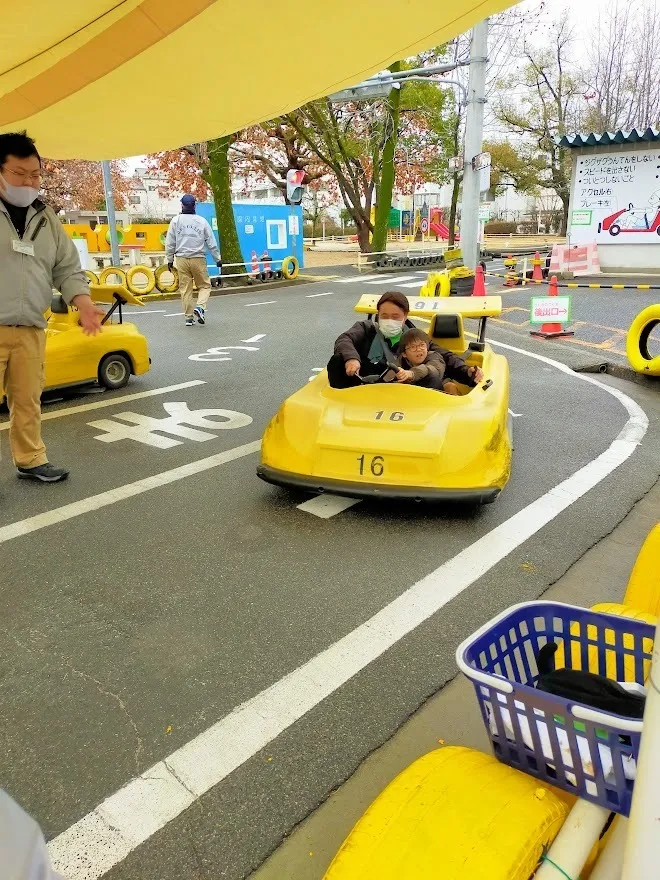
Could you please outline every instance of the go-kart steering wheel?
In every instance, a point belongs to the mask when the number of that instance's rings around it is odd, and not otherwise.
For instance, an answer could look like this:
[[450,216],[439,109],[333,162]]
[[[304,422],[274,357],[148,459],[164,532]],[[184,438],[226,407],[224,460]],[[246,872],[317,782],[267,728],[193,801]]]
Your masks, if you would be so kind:
[[398,365],[388,361],[386,361],[386,368],[382,373],[365,376],[361,376],[359,373],[355,374],[362,384],[377,384],[375,383],[391,384],[388,382],[384,382],[384,377],[390,372],[397,372],[399,368]]

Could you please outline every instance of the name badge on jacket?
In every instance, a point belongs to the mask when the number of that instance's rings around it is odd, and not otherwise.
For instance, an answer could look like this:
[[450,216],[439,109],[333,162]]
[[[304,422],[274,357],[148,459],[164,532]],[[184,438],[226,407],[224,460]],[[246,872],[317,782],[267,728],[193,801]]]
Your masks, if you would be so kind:
[[14,251],[20,253],[31,256],[35,256],[34,244],[20,240],[12,240],[12,246]]

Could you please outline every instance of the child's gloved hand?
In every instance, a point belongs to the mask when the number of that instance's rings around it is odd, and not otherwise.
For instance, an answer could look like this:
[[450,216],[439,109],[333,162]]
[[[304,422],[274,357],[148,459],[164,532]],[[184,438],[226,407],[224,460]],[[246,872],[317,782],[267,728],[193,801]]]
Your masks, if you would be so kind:
[[396,377],[398,382],[408,382],[414,380],[414,375],[411,370],[407,370],[400,368],[396,373]]

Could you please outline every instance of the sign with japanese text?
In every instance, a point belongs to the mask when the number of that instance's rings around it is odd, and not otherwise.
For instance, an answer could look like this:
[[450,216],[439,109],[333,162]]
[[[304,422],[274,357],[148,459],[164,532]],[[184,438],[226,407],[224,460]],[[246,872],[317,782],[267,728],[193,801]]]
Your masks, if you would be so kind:
[[572,183],[570,227],[568,237],[570,245],[594,242],[600,244],[660,244],[660,151],[652,149],[639,149],[620,152],[603,150],[590,155],[577,155]]
[[542,297],[531,297],[530,320],[530,324],[535,325],[539,325],[548,322],[554,322],[565,323],[571,321],[571,295],[566,296]]

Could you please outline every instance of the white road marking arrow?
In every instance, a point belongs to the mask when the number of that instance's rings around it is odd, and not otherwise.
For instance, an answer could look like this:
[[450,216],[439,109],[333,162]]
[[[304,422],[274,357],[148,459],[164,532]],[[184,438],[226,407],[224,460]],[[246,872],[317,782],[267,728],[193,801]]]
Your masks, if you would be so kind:
[[251,343],[256,342],[264,338],[266,334],[258,334],[250,338],[243,340],[242,341],[242,342],[247,343]]

